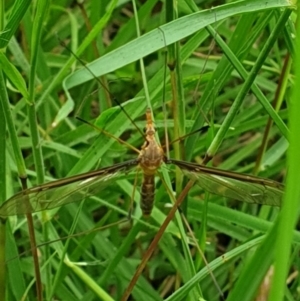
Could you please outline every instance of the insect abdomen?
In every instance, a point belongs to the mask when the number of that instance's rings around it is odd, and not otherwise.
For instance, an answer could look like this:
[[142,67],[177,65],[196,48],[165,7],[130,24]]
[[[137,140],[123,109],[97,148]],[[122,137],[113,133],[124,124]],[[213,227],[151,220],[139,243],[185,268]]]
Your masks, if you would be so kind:
[[152,211],[154,199],[154,189],[155,191],[154,182],[154,175],[144,175],[144,178],[141,189],[141,197],[140,206],[144,217],[149,217]]

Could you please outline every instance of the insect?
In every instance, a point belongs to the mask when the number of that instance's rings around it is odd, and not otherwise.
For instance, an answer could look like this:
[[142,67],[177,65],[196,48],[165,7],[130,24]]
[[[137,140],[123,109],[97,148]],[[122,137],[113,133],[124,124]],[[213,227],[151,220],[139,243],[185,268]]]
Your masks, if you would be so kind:
[[36,186],[22,191],[14,195],[0,206],[0,216],[3,217],[14,215],[32,213],[57,207],[73,202],[81,200],[88,196],[95,194],[105,188],[111,180],[123,173],[127,173],[135,167],[142,169],[144,179],[141,188],[141,208],[144,216],[149,216],[152,210],[155,192],[154,178],[157,171],[163,163],[177,165],[183,172],[186,175],[207,191],[211,193],[239,200],[244,202],[275,206],[280,206],[283,195],[283,190],[284,186],[276,181],[229,171],[222,170],[197,164],[167,158],[162,148],[157,142],[155,138],[155,130],[151,114],[151,110],[147,108],[146,115],[146,120],[145,141],[141,149],[137,158],[97,170]]
[[[92,172],[73,177],[34,187],[21,192],[9,199],[2,207],[0,205],[0,216],[5,216],[13,214],[21,214],[35,212],[41,210],[45,210],[64,205],[73,202],[83,200],[92,195],[97,194],[98,191],[104,193],[107,187],[112,184],[121,177],[127,173],[134,172],[136,168],[145,171],[142,198],[144,204],[146,203],[144,210],[144,215],[149,215],[150,213],[154,196],[153,192],[154,188],[153,183],[153,178],[156,171],[158,169],[163,165],[169,165],[174,164],[181,168],[184,173],[196,181],[210,192],[216,193],[252,203],[273,204],[280,204],[283,192],[281,184],[267,180],[254,178],[252,182],[249,177],[242,178],[242,176],[237,174],[223,172],[212,169],[208,169],[201,165],[172,160],[165,156],[158,145],[157,150],[159,156],[154,158],[157,160],[157,165],[147,164],[149,157],[143,156],[148,149],[150,152],[150,143],[147,139],[136,159],[132,160],[120,163]],[[53,258],[48,257],[49,252],[45,249],[46,269],[49,265],[49,270],[53,272],[53,276],[62,275],[57,277],[54,282],[53,289],[51,287],[51,279],[47,279],[43,287],[56,293],[56,283],[61,284],[63,279],[63,274],[61,274],[64,255],[60,257],[61,253],[58,253],[61,264],[57,269],[56,261],[49,261]],[[101,243],[91,250],[96,251],[95,255],[101,255],[97,258],[101,261],[104,248],[108,247],[109,251],[108,254],[112,254],[116,249],[120,249],[116,244],[114,248],[105,243]],[[81,258],[77,260],[76,256],[70,258],[75,261],[90,261],[87,254],[83,253]],[[93,269],[97,269],[97,272],[90,275],[95,279],[97,275],[102,275],[103,266],[98,266]],[[32,272],[28,270],[29,265],[28,264],[21,268],[30,276],[32,276]],[[53,82],[51,76],[42,87],[47,89],[47,85]],[[120,276],[121,270],[113,269],[109,268],[108,271],[115,271],[116,276]],[[92,216],[90,215],[86,217],[90,220],[97,221],[97,215]],[[79,282],[76,278],[74,283],[72,280],[72,286],[77,289]],[[57,154],[58,160],[66,158],[63,155]],[[143,44],[143,49],[153,45],[149,44]],[[66,219],[67,225],[72,221],[72,217],[68,219]],[[113,287],[113,289],[123,289],[118,285]],[[178,271],[183,270],[184,265],[180,265]],[[71,244],[67,252],[72,251],[73,247]],[[54,298],[65,299],[57,294]],[[212,19],[218,20],[218,15],[214,15]],[[114,228],[111,232],[111,237],[114,238]],[[58,236],[62,237],[60,229],[58,230]],[[183,278],[183,281],[187,282],[190,278]],[[56,159],[56,152],[53,152],[54,157],[49,157]],[[129,36],[126,29],[124,37]],[[66,130],[64,124],[61,129],[62,131]],[[112,287],[111,283],[107,283],[108,288]],[[82,99],[83,92],[77,98]],[[16,239],[16,243],[20,243],[21,239]],[[100,281],[98,286],[102,286],[103,281]],[[134,298],[137,300],[142,300],[146,298]],[[50,74],[53,75],[56,73],[51,70]],[[146,244],[143,244],[142,248],[147,248]],[[69,215],[69,210],[65,210],[67,215]],[[82,213],[77,215],[81,218],[83,214]],[[86,288],[85,282],[81,287]],[[81,36],[84,36],[85,32],[81,32]],[[41,116],[36,119],[42,121]],[[122,269],[129,273],[129,269]],[[122,61],[124,56],[119,56]],[[67,242],[65,250],[67,250],[68,245]],[[102,232],[96,235],[101,236]],[[107,277],[108,280],[114,277]],[[111,61],[111,66],[115,61]],[[66,168],[61,172],[66,172]],[[113,216],[113,218],[118,218],[118,216]],[[48,241],[50,239],[44,239],[44,241]],[[79,297],[73,297],[73,299],[77,299]],[[139,242],[137,236],[137,245]],[[141,250],[143,253],[142,249],[137,249],[137,251]],[[89,266],[86,270],[91,269]],[[93,8],[89,10],[93,12]],[[160,41],[164,41],[161,37]],[[56,95],[55,91],[52,95]],[[57,95],[61,96],[61,92]],[[154,101],[154,97],[150,99]],[[65,140],[61,140],[66,144]],[[182,251],[179,247],[178,251]],[[48,96],[51,90],[49,89]],[[44,124],[48,126],[47,122]],[[136,259],[134,263],[136,266]],[[188,32],[190,25],[187,29]],[[145,288],[142,289],[146,292]],[[60,20],[66,20],[64,18]],[[25,123],[21,123],[23,126]],[[146,138],[150,137],[146,135]],[[55,160],[51,160],[51,163]],[[28,165],[29,166],[30,162],[29,160]],[[85,227],[87,224],[83,224]],[[174,257],[175,259],[180,258]],[[173,29],[172,31],[176,33]]]

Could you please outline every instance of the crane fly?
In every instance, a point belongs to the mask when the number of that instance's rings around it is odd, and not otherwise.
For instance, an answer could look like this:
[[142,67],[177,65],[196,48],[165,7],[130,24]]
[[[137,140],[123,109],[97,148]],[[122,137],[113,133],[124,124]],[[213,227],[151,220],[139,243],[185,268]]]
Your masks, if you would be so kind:
[[280,206],[282,199],[284,186],[276,181],[229,171],[222,170],[198,164],[181,161],[167,158],[162,148],[157,142],[155,138],[155,130],[151,114],[151,110],[147,108],[146,115],[146,120],[145,141],[141,149],[137,158],[97,170],[39,185],[22,191],[16,194],[3,203],[0,207],[0,217],[23,214],[32,213],[57,207],[73,202],[81,200],[88,196],[94,195],[105,188],[113,179],[122,174],[127,173],[135,167],[140,168],[143,173],[143,182],[141,188],[141,200],[140,205],[144,216],[149,216],[152,212],[155,191],[154,178],[157,171],[163,163],[168,164],[173,164],[179,167],[185,175],[194,180],[197,184],[210,193],[235,199],[249,203],[252,203],[275,206]]

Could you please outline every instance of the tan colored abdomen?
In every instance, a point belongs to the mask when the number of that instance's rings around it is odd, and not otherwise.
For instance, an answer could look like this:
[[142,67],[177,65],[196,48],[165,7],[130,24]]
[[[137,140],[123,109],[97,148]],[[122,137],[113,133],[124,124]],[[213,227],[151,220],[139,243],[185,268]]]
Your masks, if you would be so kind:
[[154,199],[154,192],[155,188],[154,179],[154,175],[144,175],[144,177],[141,189],[141,197],[140,206],[144,217],[149,217],[152,211]]

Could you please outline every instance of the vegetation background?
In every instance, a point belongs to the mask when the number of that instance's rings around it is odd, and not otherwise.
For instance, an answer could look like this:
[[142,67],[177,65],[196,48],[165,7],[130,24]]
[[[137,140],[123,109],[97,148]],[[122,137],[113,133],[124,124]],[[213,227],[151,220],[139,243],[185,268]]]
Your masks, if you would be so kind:
[[[48,1],[1,1],[0,18],[1,101],[0,136],[1,199],[5,200],[21,189],[18,178],[28,175],[28,187],[136,158],[136,154],[124,145],[76,119],[77,115],[139,149],[143,143],[143,137],[134,126],[144,129],[146,107],[152,109],[161,144],[165,144],[165,126],[172,141],[209,123],[209,132],[194,134],[171,146],[170,157],[201,163],[204,157],[213,159],[207,164],[223,169],[253,174],[283,182],[287,173],[287,152],[290,138],[289,173],[285,206],[279,216],[279,208],[247,204],[207,194],[198,185],[192,188],[180,211],[168,226],[132,291],[131,300],[299,300],[299,232],[293,232],[298,210],[299,182],[296,139],[299,135],[297,93],[291,98],[291,87],[296,86],[295,73],[300,67],[292,62],[300,48],[295,46],[295,8],[290,1],[177,1],[137,1]],[[38,248],[43,298],[47,300],[120,300],[142,258],[169,212],[173,201],[158,177],[156,185],[155,207],[149,220],[144,220],[137,204],[129,222],[127,217],[131,199],[138,204],[140,180],[134,189],[136,173],[119,173],[95,197],[34,215],[33,222],[37,245],[59,239]],[[37,295],[27,218],[13,215],[1,223],[0,236],[0,295],[9,300],[36,300]],[[168,165],[163,168],[163,180],[179,194],[186,183],[181,172]],[[101,80],[102,85],[84,68],[84,64]],[[82,235],[69,236],[83,231],[90,231]],[[134,123],[121,110],[120,103]],[[291,136],[287,126],[290,122]]]

